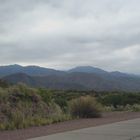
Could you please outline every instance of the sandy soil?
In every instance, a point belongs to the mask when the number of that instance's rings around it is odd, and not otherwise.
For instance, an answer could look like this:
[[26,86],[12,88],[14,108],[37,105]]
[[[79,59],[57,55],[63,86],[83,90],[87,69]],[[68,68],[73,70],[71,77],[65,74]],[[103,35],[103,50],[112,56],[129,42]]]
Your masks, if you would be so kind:
[[78,129],[90,127],[106,124],[127,120],[131,119],[140,118],[140,112],[135,113],[131,112],[115,112],[111,113],[104,113],[102,118],[89,119],[85,119],[73,120],[59,123],[45,126],[37,127],[32,127],[27,129],[23,129],[10,131],[6,131],[0,132],[0,140],[26,140],[26,139],[35,137],[44,136],[56,133]]

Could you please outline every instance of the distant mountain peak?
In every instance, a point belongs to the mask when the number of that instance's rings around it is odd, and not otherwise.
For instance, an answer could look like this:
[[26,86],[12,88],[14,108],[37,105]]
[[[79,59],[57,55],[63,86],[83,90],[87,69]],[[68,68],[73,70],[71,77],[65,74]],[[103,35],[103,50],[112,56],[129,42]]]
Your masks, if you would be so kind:
[[90,66],[82,66],[76,67],[68,71],[60,71],[52,69],[45,68],[37,66],[21,66],[16,64],[14,65],[4,66],[0,67],[0,76],[1,78],[9,83],[15,84],[20,82],[25,83],[30,86],[37,87],[41,87],[55,89],[66,89],[87,90],[108,91],[118,91],[116,90],[125,91],[140,91],[140,76],[133,75],[122,73],[118,71],[113,72],[109,72],[102,70],[102,69]]
[[1,67],[23,67],[20,65],[16,64],[12,64],[10,65],[4,65],[0,66]]
[[55,74],[60,74],[64,73],[64,72],[53,69],[41,67],[39,66],[32,66],[34,65],[30,66],[32,65],[27,66],[23,66],[16,64],[12,64],[14,65],[0,66],[0,77],[6,76],[11,74],[20,73],[24,73],[28,75],[35,76],[43,76]]
[[91,73],[101,73],[99,74],[104,73],[108,73],[108,72],[96,67],[88,66],[79,66],[74,68],[73,68],[68,71],[71,72],[78,72]]

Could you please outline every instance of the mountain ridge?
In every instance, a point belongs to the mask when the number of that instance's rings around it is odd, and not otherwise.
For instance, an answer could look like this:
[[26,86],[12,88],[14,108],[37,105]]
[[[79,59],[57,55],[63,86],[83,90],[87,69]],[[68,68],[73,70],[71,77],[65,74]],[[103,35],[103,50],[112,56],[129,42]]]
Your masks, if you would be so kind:
[[79,66],[72,68],[68,70],[57,70],[52,68],[48,68],[39,66],[33,65],[24,66],[16,64],[12,64],[14,65],[10,65],[0,66],[0,76],[4,76],[16,73],[27,73],[25,74],[36,76],[36,75],[41,76],[41,75],[43,76],[53,74],[55,74],[68,73],[66,72],[70,73],[75,72],[92,73],[97,73],[101,74],[108,73],[112,73],[132,75],[138,76],[139,75],[124,73],[125,72],[116,71],[112,71],[110,72],[97,67],[89,66]]
[[13,66],[0,67],[0,74],[2,75],[1,71],[4,74],[6,74],[1,77],[1,79],[6,81],[9,83],[16,84],[20,82],[24,83],[32,87],[40,87],[54,89],[60,89],[65,90],[69,89],[80,90],[86,90],[107,91],[133,91],[140,92],[140,76],[118,72],[118,71],[114,72],[110,72],[102,70],[103,69],[96,68],[89,66],[76,67],[67,71],[61,71],[35,66],[28,66],[24,67],[19,65],[11,65]]
[[15,64],[14,65],[0,66],[0,77],[6,76],[12,74],[19,73],[23,73],[33,76],[43,76],[53,74],[60,74],[64,72],[61,71],[49,68],[46,68],[38,66],[31,65],[27,66],[23,66]]
[[90,66],[80,66],[73,68],[67,71],[70,72],[79,72],[92,73],[101,73],[99,74],[104,73],[108,73],[108,72],[99,68]]

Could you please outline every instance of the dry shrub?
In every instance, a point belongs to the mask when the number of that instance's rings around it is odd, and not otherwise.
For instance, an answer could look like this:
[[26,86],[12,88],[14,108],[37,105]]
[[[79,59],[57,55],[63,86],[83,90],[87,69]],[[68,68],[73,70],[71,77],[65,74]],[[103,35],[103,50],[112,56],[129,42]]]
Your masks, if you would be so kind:
[[71,115],[75,117],[84,118],[89,118],[100,117],[101,115],[101,111],[100,107],[101,107],[99,103],[95,100],[96,99],[90,96],[85,96],[87,97],[82,97],[75,99],[71,101],[69,106]]

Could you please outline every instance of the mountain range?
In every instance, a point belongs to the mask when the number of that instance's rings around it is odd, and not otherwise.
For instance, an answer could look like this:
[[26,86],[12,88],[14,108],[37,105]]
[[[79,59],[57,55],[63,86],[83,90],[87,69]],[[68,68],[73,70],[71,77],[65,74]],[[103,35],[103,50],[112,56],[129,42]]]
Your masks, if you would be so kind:
[[139,92],[140,90],[140,76],[138,75],[129,74],[123,73],[117,71],[113,72],[109,72],[101,69],[89,66],[84,66],[76,67],[72,69],[65,71],[63,71],[52,69],[36,66],[25,66],[25,67],[18,65],[10,65],[6,66],[0,66],[0,77],[1,79],[6,81],[9,83],[16,84],[20,82],[24,83],[32,87],[40,87],[54,89],[60,89],[67,90],[65,89],[78,90],[86,90],[107,91],[120,91]]

